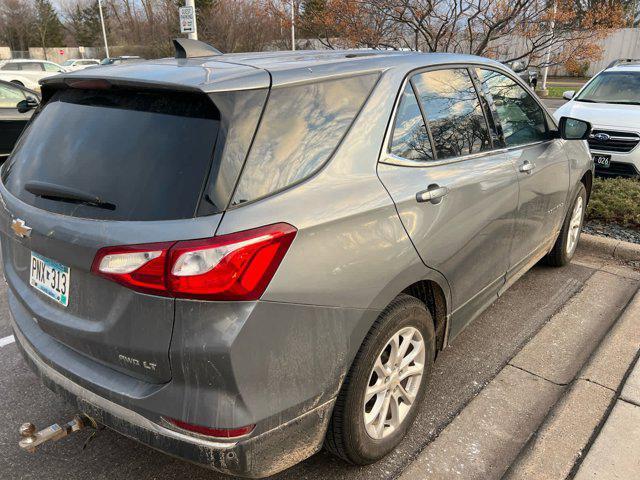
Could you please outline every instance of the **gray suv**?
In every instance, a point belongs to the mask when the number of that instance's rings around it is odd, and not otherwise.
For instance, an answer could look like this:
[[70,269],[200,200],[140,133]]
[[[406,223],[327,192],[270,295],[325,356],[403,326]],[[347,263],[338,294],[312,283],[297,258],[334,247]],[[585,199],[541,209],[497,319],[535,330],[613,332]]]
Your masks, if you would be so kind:
[[[573,257],[592,182],[593,164],[585,141],[591,126],[565,117],[557,125],[522,81],[499,63],[474,56],[361,51],[279,52],[218,55],[195,43],[184,42],[176,58],[65,74],[42,81],[43,102],[2,170],[0,222],[4,266],[15,338],[29,364],[48,386],[68,398],[91,424],[101,424],[157,449],[228,474],[259,477],[279,472],[325,447],[353,465],[372,463],[390,452],[403,438],[428,390],[435,357],[472,320],[541,258],[558,267]],[[26,442],[42,439],[25,427]]]

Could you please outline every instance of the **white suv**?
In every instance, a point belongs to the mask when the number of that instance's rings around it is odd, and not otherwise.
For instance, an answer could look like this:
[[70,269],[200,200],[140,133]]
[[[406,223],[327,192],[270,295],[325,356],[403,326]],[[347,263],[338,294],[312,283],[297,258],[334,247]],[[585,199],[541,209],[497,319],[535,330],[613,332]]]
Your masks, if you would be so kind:
[[565,116],[587,121],[592,124],[593,129],[588,141],[598,174],[608,176],[619,176],[636,177],[640,176],[640,113],[640,60],[627,59],[614,62],[607,68],[596,75],[577,92],[571,91],[564,92],[564,98],[571,100],[554,112],[555,119]]
[[56,63],[44,60],[20,59],[11,59],[13,60],[0,61],[0,80],[4,80],[40,92],[39,80],[51,76],[66,72],[66,69]]

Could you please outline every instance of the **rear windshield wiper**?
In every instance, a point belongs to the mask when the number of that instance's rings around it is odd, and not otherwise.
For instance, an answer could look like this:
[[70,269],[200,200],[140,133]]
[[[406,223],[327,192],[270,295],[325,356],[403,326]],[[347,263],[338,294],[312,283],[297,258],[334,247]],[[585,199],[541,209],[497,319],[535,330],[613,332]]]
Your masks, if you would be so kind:
[[39,197],[51,200],[80,204],[111,210],[115,210],[117,205],[102,200],[99,196],[73,188],[46,182],[36,181],[29,181],[24,186],[25,190]]

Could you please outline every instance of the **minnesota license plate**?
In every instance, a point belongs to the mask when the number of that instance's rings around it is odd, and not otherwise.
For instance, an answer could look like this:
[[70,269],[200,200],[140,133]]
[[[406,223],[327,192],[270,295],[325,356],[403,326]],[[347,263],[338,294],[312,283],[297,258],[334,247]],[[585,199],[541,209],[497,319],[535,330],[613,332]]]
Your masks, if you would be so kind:
[[66,307],[69,301],[70,269],[59,263],[31,251],[30,278],[30,285],[55,301]]
[[610,166],[611,155],[604,155],[594,154],[593,157],[594,162],[596,166],[603,168],[609,168]]

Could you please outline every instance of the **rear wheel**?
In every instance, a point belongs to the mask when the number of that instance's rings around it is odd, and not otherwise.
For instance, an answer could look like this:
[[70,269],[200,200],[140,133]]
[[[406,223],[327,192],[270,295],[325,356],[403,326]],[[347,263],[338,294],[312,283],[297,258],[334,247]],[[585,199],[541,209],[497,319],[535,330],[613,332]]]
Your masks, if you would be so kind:
[[546,262],[550,265],[555,266],[563,266],[569,263],[573,257],[578,243],[586,209],[587,197],[586,190],[583,184],[580,184],[578,191],[573,201],[571,209],[568,212],[561,231],[553,248],[546,258]]
[[21,82],[17,80],[13,80],[9,83],[12,83],[19,86],[24,87],[24,84]]
[[393,450],[402,439],[413,422],[424,394],[435,356],[435,338],[432,318],[422,301],[402,293],[381,314],[367,335],[345,380],[335,405],[325,444],[328,450],[350,463],[364,465],[377,461]]

